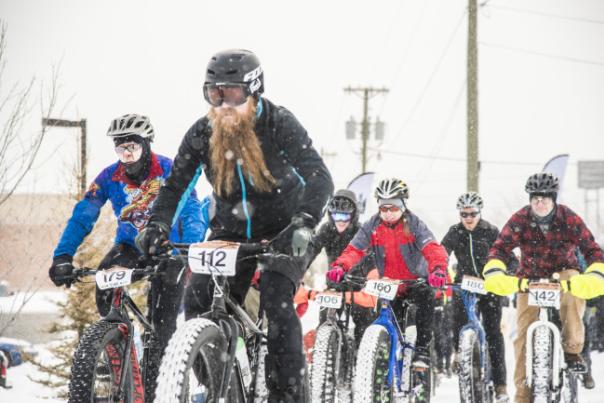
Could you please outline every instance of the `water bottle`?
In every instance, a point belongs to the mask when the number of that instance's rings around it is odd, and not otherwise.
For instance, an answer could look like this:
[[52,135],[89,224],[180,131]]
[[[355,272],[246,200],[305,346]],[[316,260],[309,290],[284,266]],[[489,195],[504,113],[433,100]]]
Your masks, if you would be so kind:
[[242,377],[244,384],[245,389],[247,390],[251,384],[252,380],[252,376],[246,347],[245,342],[242,337],[238,337],[236,351],[236,357]]

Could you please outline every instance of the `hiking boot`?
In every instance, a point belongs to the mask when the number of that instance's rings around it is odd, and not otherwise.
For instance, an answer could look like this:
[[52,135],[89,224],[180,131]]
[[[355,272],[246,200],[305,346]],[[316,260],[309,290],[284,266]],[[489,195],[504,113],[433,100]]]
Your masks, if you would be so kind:
[[583,377],[583,385],[585,389],[593,389],[595,386],[595,382],[592,376],[591,372],[587,372]]
[[510,399],[507,393],[506,385],[498,385],[496,386],[495,387],[495,403],[509,403]]
[[585,362],[580,354],[564,353],[565,360],[569,370],[575,373],[587,373],[587,366]]
[[413,357],[412,364],[413,369],[421,370],[426,369],[430,367],[430,355],[428,349],[424,347],[416,347]]

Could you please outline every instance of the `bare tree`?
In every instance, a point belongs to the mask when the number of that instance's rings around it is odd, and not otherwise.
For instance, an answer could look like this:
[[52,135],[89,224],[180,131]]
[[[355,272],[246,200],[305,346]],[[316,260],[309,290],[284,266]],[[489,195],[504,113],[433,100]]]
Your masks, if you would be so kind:
[[43,117],[49,117],[55,109],[58,93],[58,69],[53,67],[51,82],[47,87],[33,76],[25,85],[18,82],[12,85],[6,86],[4,80],[4,73],[7,61],[6,54],[7,25],[0,19],[0,205],[4,203],[14,192],[32,166],[37,155],[47,130],[40,124],[40,130],[33,133],[25,133],[23,126],[32,114],[36,102],[33,95],[34,89],[39,85],[40,92],[39,101],[40,110]]

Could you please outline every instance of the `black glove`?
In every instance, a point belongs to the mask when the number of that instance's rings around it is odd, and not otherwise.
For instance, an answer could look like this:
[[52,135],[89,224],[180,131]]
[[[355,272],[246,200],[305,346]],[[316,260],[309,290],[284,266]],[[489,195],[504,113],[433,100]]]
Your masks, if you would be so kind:
[[162,244],[167,241],[170,232],[170,228],[167,224],[160,222],[149,222],[146,227],[139,232],[135,239],[135,245],[144,256],[156,255],[160,253]]
[[291,223],[285,230],[280,233],[273,243],[273,248],[283,253],[298,257],[305,255],[311,242],[313,234],[313,228],[315,224],[315,220],[311,215],[301,212],[296,214],[291,218]]
[[49,270],[49,276],[52,282],[58,287],[65,285],[68,289],[75,280],[71,277],[75,266],[72,265],[72,256],[66,255],[61,255],[54,258],[52,265]]

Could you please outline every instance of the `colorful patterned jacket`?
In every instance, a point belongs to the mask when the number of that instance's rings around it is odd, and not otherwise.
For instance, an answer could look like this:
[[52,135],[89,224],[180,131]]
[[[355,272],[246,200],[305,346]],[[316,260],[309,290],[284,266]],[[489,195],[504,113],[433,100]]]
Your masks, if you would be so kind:
[[531,214],[530,206],[526,206],[514,214],[504,226],[489,252],[489,259],[498,259],[508,265],[512,250],[516,247],[520,248],[521,254],[520,265],[516,273],[517,277],[530,278],[540,278],[549,277],[552,273],[568,269],[580,269],[574,249],[579,248],[588,266],[595,262],[604,262],[604,254],[595,241],[593,235],[578,215],[565,205],[557,204],[553,220],[548,231],[544,234]]
[[[126,176],[123,164],[119,161],[106,168],[101,172],[90,186],[83,199],[77,203],[58,244],[54,252],[54,256],[66,255],[73,256],[84,239],[92,230],[106,201],[110,200],[116,217],[118,221],[115,243],[124,243],[134,246],[134,240],[139,231],[147,224],[152,206],[162,186],[172,167],[172,162],[169,158],[152,153],[150,171],[146,180],[140,186],[134,183]],[[175,242],[183,242],[187,243],[200,241],[205,231],[201,218],[201,205],[193,189],[187,198],[182,204],[180,214],[173,224],[170,239]]]
[[[383,222],[377,213],[364,223],[346,248],[331,266],[340,266],[348,270],[357,264],[367,253],[373,253],[376,266],[381,277],[387,277],[393,279],[408,279],[427,278],[429,273],[439,266],[446,269],[448,257],[446,251],[435,239],[432,233],[422,221],[415,215],[407,210],[405,214],[405,221],[400,221],[394,225],[389,225]],[[406,224],[408,231],[404,229]]]

